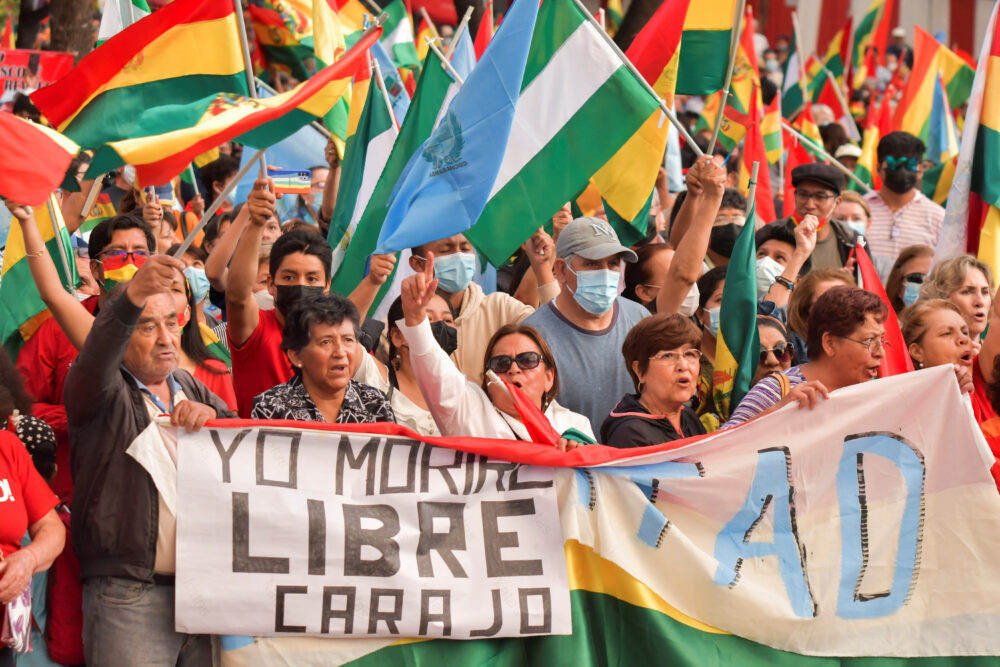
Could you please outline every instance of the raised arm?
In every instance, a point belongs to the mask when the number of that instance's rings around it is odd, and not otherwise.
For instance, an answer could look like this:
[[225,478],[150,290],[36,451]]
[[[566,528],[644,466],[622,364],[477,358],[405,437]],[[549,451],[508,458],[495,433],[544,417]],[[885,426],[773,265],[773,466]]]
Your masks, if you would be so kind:
[[678,216],[685,215],[689,221],[689,229],[675,249],[664,283],[657,296],[657,312],[671,314],[677,312],[694,283],[701,277],[703,261],[707,251],[712,228],[725,190],[726,170],[715,164],[710,157],[705,157],[692,166],[687,175],[688,192]]
[[[799,276],[802,268],[811,255],[816,246],[818,221],[815,216],[807,215],[795,230],[796,247],[781,276],[784,279],[794,284]],[[773,303],[778,307],[785,308],[790,300],[791,292],[787,287],[776,280],[769,289],[764,299]]]
[[368,273],[347,298],[353,303],[363,318],[367,316],[382,286],[392,273],[396,262],[396,255],[391,254],[371,255]]
[[264,227],[275,212],[276,197],[273,191],[273,181],[259,178],[256,182],[245,207],[249,210],[250,222],[238,242],[231,262],[226,286],[227,328],[230,341],[238,346],[245,343],[259,324],[259,308],[253,294]]
[[329,166],[329,173],[324,187],[321,204],[317,221],[322,235],[327,236],[333,211],[335,207],[339,188],[339,181],[342,173],[340,160],[332,137],[327,143],[325,150],[325,156]]
[[228,268],[236,248],[237,244],[250,221],[249,206],[243,206],[224,234],[218,240],[208,257],[205,264],[205,271],[212,287],[221,292],[227,292]]
[[57,323],[74,347],[81,349],[93,325],[94,317],[63,285],[55,264],[48,252],[32,213],[28,207],[10,202],[6,202],[7,206],[20,225],[22,231],[29,268],[42,299],[51,312]]

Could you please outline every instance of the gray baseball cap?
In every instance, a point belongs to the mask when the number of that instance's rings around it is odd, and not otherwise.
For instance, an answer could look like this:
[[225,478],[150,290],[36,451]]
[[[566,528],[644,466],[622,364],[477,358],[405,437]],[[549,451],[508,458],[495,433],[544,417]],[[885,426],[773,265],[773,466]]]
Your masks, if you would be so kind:
[[557,257],[565,259],[572,255],[577,255],[586,259],[596,260],[615,255],[621,254],[626,262],[633,263],[637,261],[637,256],[635,252],[621,244],[613,228],[605,221],[596,217],[580,217],[567,224],[560,234],[557,242],[556,253]]

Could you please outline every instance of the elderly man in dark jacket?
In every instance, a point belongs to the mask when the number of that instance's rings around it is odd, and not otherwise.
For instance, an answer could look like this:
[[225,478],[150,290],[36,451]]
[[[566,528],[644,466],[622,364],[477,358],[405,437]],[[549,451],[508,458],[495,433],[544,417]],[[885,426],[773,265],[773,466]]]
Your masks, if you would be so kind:
[[174,571],[176,519],[169,504],[176,497],[176,479],[155,479],[147,470],[150,461],[171,461],[176,468],[176,439],[156,426],[144,433],[158,414],[169,414],[171,425],[195,431],[211,418],[232,416],[225,403],[178,365],[180,334],[178,311],[169,289],[181,276],[185,265],[175,258],[161,255],[149,258],[126,287],[118,290],[100,311],[89,335],[67,377],[64,394],[70,438],[71,464],[75,488],[72,510],[72,533],[84,583],[84,649],[88,665],[211,665],[209,637],[180,634],[174,630]]

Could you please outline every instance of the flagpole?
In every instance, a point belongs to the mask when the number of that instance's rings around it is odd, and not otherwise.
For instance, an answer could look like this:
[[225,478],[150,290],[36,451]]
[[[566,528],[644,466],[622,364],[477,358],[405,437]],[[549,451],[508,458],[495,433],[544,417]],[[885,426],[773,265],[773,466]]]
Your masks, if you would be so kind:
[[836,78],[826,65],[817,58],[821,68],[825,73],[835,91],[838,101],[841,104],[843,113],[849,117],[850,117],[850,109],[844,97],[843,91],[838,87]]
[[383,12],[383,9],[376,4],[373,0],[364,0],[364,3],[374,12],[373,17],[377,16]]
[[[258,99],[253,68],[247,37],[242,4],[241,0],[234,0],[234,5],[238,31],[242,49],[249,95],[253,99]],[[260,172],[266,175],[266,163],[263,150],[258,151]],[[186,238],[183,244],[185,250],[190,244]],[[177,257],[182,256],[179,254],[175,254]]]
[[373,57],[370,62],[376,79],[376,83],[380,91],[389,114],[393,121],[394,126],[398,132],[399,125],[395,115],[379,64]]
[[47,211],[54,234],[54,238],[59,251],[59,256],[63,265],[66,282],[66,288],[71,294],[74,290],[74,286],[72,283],[72,273],[70,269],[69,262],[66,249],[63,244],[62,230],[57,220],[55,207],[52,202],[54,196],[50,195],[46,202]]
[[[316,120],[310,121],[309,125],[329,139],[332,135],[328,129]],[[255,76],[255,80],[258,90],[266,90],[273,95],[277,95],[278,94],[276,90]]]
[[804,101],[807,100],[808,89],[806,80],[807,76],[800,38],[802,33],[801,29],[799,25],[797,13],[792,10],[791,15],[793,23],[793,30],[795,34],[795,42],[799,65],[799,86],[802,91]]
[[172,256],[180,258],[192,244],[196,236],[204,227],[226,199],[229,194],[249,172],[256,161],[263,160],[265,149],[259,149],[227,184],[205,212],[193,229],[184,239]]
[[718,114],[715,120],[712,136],[708,148],[708,154],[713,155],[724,116],[724,110],[729,96],[735,62],[738,52],[746,0],[739,0],[736,6],[731,34],[731,41],[729,59],[721,101]]
[[475,9],[471,6],[467,8],[467,10],[447,47],[445,52],[447,57],[442,60],[446,61],[450,59],[463,32],[468,29],[468,24]]
[[426,37],[426,42],[431,50],[441,59],[442,65],[455,81],[461,85],[464,85],[464,80],[453,67],[431,37]]
[[[759,162],[755,160],[753,163],[749,182],[747,202],[747,207],[745,213],[745,217],[748,217],[755,204],[755,197],[757,185]],[[750,221],[753,225],[753,221]]]
[[872,189],[839,161],[833,157],[821,146],[811,140],[789,125],[786,121],[782,120],[782,127],[800,141],[807,145],[810,149],[819,154],[825,159],[831,162],[833,166],[842,172],[858,185],[864,188],[866,193],[872,192]]
[[440,36],[433,21],[430,18],[426,10],[423,6],[418,9],[422,17],[427,24],[432,33],[435,38],[440,39]]
[[89,191],[82,210],[81,213],[81,218],[86,219],[95,203],[101,189],[103,177],[95,178]]
[[640,83],[658,102],[661,110],[675,127],[687,145],[699,158],[705,154],[695,142],[688,131],[678,119],[673,111],[646,80],[608,34],[604,31],[580,0],[572,0],[592,26],[596,28],[600,36],[619,58],[626,67],[637,79]]
[[606,31],[606,18],[605,11],[603,7],[598,9],[598,19],[600,26],[601,24],[602,29]]

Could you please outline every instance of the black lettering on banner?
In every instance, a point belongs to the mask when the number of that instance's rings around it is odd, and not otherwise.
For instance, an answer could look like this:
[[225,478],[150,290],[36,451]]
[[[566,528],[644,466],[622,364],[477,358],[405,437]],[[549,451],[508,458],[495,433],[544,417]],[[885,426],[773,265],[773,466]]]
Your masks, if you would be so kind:
[[[344,504],[343,508],[344,520],[344,576],[369,576],[388,577],[397,573],[400,567],[399,544],[392,538],[398,534],[400,528],[398,515],[395,509],[388,505],[352,505]],[[374,547],[382,555],[376,560],[365,560],[361,558],[361,549],[366,545]],[[363,529],[360,523],[363,518],[375,519],[382,523],[381,527],[374,529]]]
[[[260,486],[270,486],[297,489],[297,456],[302,432],[291,432],[266,429],[258,429],[256,445],[256,483]],[[289,447],[287,480],[272,480],[265,478],[264,461],[265,446],[269,436],[273,438],[286,438],[290,440]]]
[[[430,623],[440,623],[442,630],[441,636],[450,636],[452,626],[450,608],[451,591],[446,589],[440,590],[429,589],[421,591],[421,598],[420,621],[418,635],[425,637],[428,633],[428,627]],[[438,598],[441,602],[441,613],[430,613],[430,598]]]
[[474,480],[474,476],[476,463],[479,457],[469,452],[466,457],[465,474],[465,482],[463,490],[463,495],[469,495],[472,490],[472,485]]
[[222,483],[231,483],[231,476],[230,461],[245,436],[251,432],[251,429],[243,429],[234,436],[228,448],[224,447],[221,441],[219,432],[215,429],[210,429],[209,432],[215,447],[220,457],[222,466]]
[[326,559],[326,517],[324,501],[320,500],[307,499],[308,519],[308,574],[313,575],[324,575]]
[[[422,443],[415,440],[395,441],[387,439],[382,454],[380,476],[380,493],[384,494],[399,493],[411,493],[415,492],[417,458]],[[400,486],[390,486],[389,477],[391,465],[391,453],[394,447],[406,446],[410,448],[406,470],[406,483]]]
[[482,490],[485,484],[488,471],[495,471],[497,476],[496,489],[499,493],[504,491],[504,475],[509,472],[515,469],[519,464],[500,461],[494,461],[484,458],[481,463],[479,468],[478,481],[475,490],[476,494]]
[[[420,536],[416,554],[419,577],[434,577],[430,551],[437,551],[449,569],[453,577],[464,578],[468,576],[452,551],[459,550],[466,551],[466,543],[464,521],[465,503],[433,502],[417,502]],[[433,533],[433,521],[435,517],[447,518],[449,522],[448,533]]]
[[542,481],[528,482],[518,482],[518,473],[525,467],[517,463],[510,476],[509,483],[509,490],[513,491],[520,490],[540,488],[547,488],[552,487],[554,483],[551,479]]
[[[518,588],[520,615],[520,634],[547,634],[551,632],[551,617],[552,613],[550,588]],[[543,613],[543,620],[541,625],[534,626],[530,625],[528,597],[540,597],[542,601]]]
[[306,633],[306,626],[293,626],[285,624],[285,595],[304,594],[308,592],[308,586],[289,586],[277,585],[276,590],[275,619],[275,632],[296,633]]
[[336,482],[335,491],[337,495],[343,495],[343,476],[345,463],[355,470],[360,470],[367,460],[367,470],[364,474],[366,478],[366,496],[374,495],[375,485],[375,468],[377,451],[381,438],[372,438],[362,447],[360,452],[356,458],[350,439],[347,435],[342,435],[338,446],[336,466]]
[[234,573],[260,573],[283,574],[289,573],[289,558],[250,556],[249,551],[249,494],[245,492],[232,492],[232,499],[233,506],[232,523],[233,562],[232,567]]
[[491,637],[496,635],[500,630],[502,626],[502,616],[501,597],[499,589],[492,589],[493,623],[488,628],[480,630],[472,630],[469,637]]
[[526,516],[535,514],[533,498],[505,501],[483,501],[482,506],[482,513],[484,537],[484,547],[488,577],[531,576],[543,574],[542,560],[503,560],[501,549],[519,546],[517,532],[499,532],[498,517]]
[[[344,586],[323,586],[323,609],[321,625],[321,632],[325,634],[330,633],[330,627],[332,619],[340,619],[344,621],[343,634],[350,635],[353,631],[354,614],[356,598],[356,588]],[[343,609],[337,610],[333,609],[331,604],[334,596],[342,596],[346,603]]]
[[[372,588],[369,612],[368,634],[372,635],[376,633],[379,621],[384,621],[390,634],[396,635],[400,634],[396,624],[402,617],[403,589],[388,589]],[[394,599],[393,608],[388,611],[380,611],[380,601],[384,598]]]
[[463,452],[459,451],[454,451],[454,459],[452,463],[437,465],[431,465],[430,460],[432,453],[436,451],[447,451],[442,448],[438,448],[430,445],[426,445],[422,452],[421,463],[420,492],[424,493],[428,492],[430,471],[433,470],[439,473],[447,486],[451,494],[455,495],[459,494],[458,488],[451,474],[447,470],[461,468],[463,457]]

